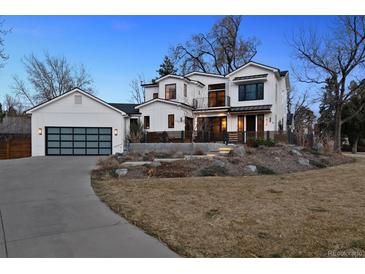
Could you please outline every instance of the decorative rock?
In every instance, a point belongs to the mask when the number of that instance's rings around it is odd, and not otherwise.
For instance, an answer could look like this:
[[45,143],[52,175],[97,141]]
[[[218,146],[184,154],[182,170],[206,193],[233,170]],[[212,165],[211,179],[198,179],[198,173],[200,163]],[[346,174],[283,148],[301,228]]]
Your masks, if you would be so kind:
[[257,167],[254,165],[248,165],[244,167],[244,171],[250,173],[257,173]]
[[244,157],[245,153],[245,150],[243,146],[239,145],[238,147],[238,145],[233,148],[233,152],[236,156],[240,157]]
[[221,161],[222,160],[215,159],[212,164],[212,166],[216,166],[223,167],[225,166],[225,162]]
[[300,152],[296,149],[292,149],[291,152],[292,154],[298,156],[302,156],[302,153]]
[[116,169],[115,172],[119,177],[124,176],[126,176],[128,172],[128,169],[122,168],[124,169]]
[[156,158],[155,157],[154,162],[173,162],[181,160],[184,160],[181,158]]
[[317,152],[321,154],[324,153],[324,147],[322,143],[316,143],[313,147],[313,149]]
[[311,166],[309,160],[304,158],[299,158],[298,161],[299,164],[309,167]]
[[131,166],[140,166],[147,165],[153,163],[150,161],[128,161],[123,163],[120,165],[124,167]]
[[161,162],[154,160],[149,166],[153,167],[157,167],[161,166]]

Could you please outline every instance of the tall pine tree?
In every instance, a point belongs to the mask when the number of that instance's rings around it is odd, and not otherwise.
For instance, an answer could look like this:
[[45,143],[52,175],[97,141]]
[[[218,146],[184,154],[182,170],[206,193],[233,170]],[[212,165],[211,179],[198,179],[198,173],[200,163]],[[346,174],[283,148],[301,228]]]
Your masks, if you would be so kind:
[[177,73],[177,69],[175,68],[173,63],[169,57],[167,56],[165,56],[163,62],[160,66],[160,68],[156,71],[158,72],[160,77],[167,76],[165,75],[171,74],[175,74]]

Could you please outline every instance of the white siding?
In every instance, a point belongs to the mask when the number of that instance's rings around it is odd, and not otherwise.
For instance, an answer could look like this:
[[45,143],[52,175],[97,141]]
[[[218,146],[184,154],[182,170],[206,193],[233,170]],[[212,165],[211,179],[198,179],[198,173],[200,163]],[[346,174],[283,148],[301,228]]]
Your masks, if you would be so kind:
[[[122,114],[78,92],[73,92],[68,95],[37,110],[32,113],[32,156],[41,156],[45,155],[45,127],[51,126],[62,127],[112,127],[112,153],[123,152],[123,148],[125,137],[125,121]],[[82,104],[75,104],[74,94],[82,95]],[[42,135],[38,135],[38,129],[42,128]],[[114,135],[114,129],[118,130],[117,136]]]
[[[150,116],[150,128],[146,131],[181,131],[185,130],[185,117],[193,117],[191,111],[182,107],[167,103],[161,102],[156,102],[149,104],[140,108],[142,115],[141,119],[144,121],[144,116]],[[174,128],[168,128],[168,114],[174,114],[175,118]]]

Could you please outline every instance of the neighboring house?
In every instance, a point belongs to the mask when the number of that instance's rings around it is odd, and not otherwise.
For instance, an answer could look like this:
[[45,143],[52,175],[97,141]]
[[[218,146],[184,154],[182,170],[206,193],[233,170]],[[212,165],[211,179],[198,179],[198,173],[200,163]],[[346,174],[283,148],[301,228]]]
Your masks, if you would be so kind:
[[287,71],[281,71],[277,68],[253,62],[249,62],[226,76],[199,72],[193,72],[184,76],[168,75],[158,79],[152,83],[144,84],[146,102],[136,107],[141,113],[146,131],[151,132],[161,132],[165,131],[171,134],[175,132],[194,132],[193,136],[195,141],[223,141],[224,135],[228,134],[229,139],[235,141],[244,137],[241,133],[245,132],[257,135],[266,132],[285,131],[287,118],[287,95],[289,88],[289,77]]
[[199,72],[193,72],[184,76],[168,75],[158,79],[154,82],[149,84],[143,84],[145,91],[145,102],[138,105],[134,104],[108,103],[77,88],[31,109],[26,113],[32,116],[32,155],[107,155],[124,151],[126,138],[129,132],[130,124],[139,120],[143,123],[148,136],[154,134],[167,134],[169,138],[174,138],[180,141],[190,141],[205,142],[229,140],[233,142],[245,141],[246,133],[262,136],[266,132],[285,131],[287,116],[287,95],[289,88],[289,79],[288,72],[254,62],[250,62],[225,76]]

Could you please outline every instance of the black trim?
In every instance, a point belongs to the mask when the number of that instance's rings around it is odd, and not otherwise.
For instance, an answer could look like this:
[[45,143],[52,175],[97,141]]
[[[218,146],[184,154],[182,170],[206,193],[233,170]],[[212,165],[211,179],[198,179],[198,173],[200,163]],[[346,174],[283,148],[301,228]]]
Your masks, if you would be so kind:
[[[112,138],[113,134],[111,127],[58,127],[53,126],[49,127],[45,127],[45,155],[50,156],[92,156],[111,155],[112,153],[113,142]],[[53,154],[49,154],[48,149],[58,149],[58,153]],[[63,147],[61,142],[71,142],[73,145]],[[72,153],[61,154],[62,149],[72,150]],[[88,154],[87,151],[89,149],[95,149],[99,152],[95,153]],[[58,143],[58,146],[53,147],[49,147],[48,144],[50,142]],[[79,133],[75,132],[75,129],[85,129],[84,133]],[[74,136],[84,136],[84,139],[80,140],[75,140]],[[100,140],[99,136],[109,136],[108,140]],[[100,143],[104,142],[110,143],[110,146],[100,146]],[[63,140],[62,136],[71,136],[71,140]],[[84,143],[84,146],[80,147],[75,147],[75,143]],[[97,143],[98,146],[88,147],[88,143]],[[83,154],[75,153],[76,149],[84,150]],[[88,139],[88,136],[97,136],[96,140],[92,140]],[[92,129],[96,130],[96,133],[88,133],[88,129]],[[49,140],[49,136],[59,136],[54,140]],[[107,133],[103,133],[99,130],[107,129],[110,131]],[[50,129],[58,129],[58,132],[49,132]],[[110,153],[101,153],[101,150],[109,150]],[[67,133],[62,130],[63,129],[71,129],[71,131]]]

